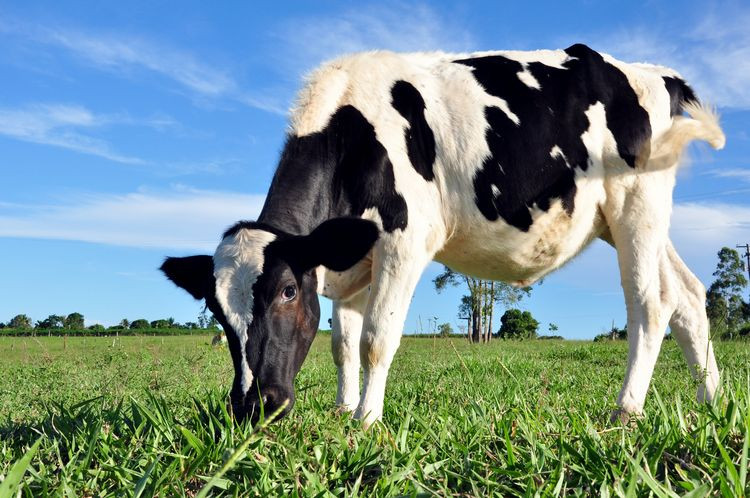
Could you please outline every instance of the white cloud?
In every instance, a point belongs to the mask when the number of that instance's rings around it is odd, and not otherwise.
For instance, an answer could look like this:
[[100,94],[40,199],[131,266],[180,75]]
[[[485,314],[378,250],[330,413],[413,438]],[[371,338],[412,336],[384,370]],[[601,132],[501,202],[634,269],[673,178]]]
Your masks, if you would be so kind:
[[124,70],[135,67],[141,67],[170,78],[193,91],[208,96],[217,96],[235,92],[236,84],[230,76],[221,70],[201,62],[186,52],[173,49],[134,37],[119,37],[111,35],[96,36],[71,30],[52,29],[45,30],[42,39],[67,49],[74,54],[100,67]]
[[675,204],[672,217],[672,227],[670,232],[676,248],[690,268],[706,283],[710,283],[716,262],[715,256],[719,249],[724,246],[733,247],[737,244],[750,242],[750,206],[726,203],[700,203],[691,202]]
[[120,195],[88,194],[74,196],[77,201],[54,205],[0,205],[0,237],[12,237],[73,240],[114,245],[147,248],[165,248],[189,251],[213,251],[223,230],[240,219],[255,219],[259,213],[265,198],[263,195],[201,190],[178,186],[166,191],[154,191],[146,190]]
[[279,104],[278,99],[256,95],[240,87],[233,75],[227,70],[205,62],[189,52],[140,36],[111,33],[99,33],[58,26],[54,27],[0,19],[0,33],[20,37],[29,42],[56,47],[64,50],[75,58],[102,70],[125,74],[132,74],[140,70],[154,73],[172,81],[195,96],[211,99],[228,99],[245,105],[276,114],[286,115],[285,107]]
[[457,51],[466,50],[474,46],[474,41],[468,32],[453,25],[425,5],[388,3],[375,6],[352,9],[336,16],[296,18],[283,26],[278,37],[283,40],[287,48],[287,63],[297,72],[310,69],[322,61],[347,53],[365,50],[382,49],[398,51],[434,50]]
[[129,164],[142,164],[146,162],[140,158],[122,155],[112,150],[109,144],[103,140],[79,133],[78,129],[89,129],[101,126],[112,120],[102,116],[97,116],[87,109],[76,105],[54,104],[36,104],[27,107],[14,109],[0,109],[0,134],[16,139],[35,143],[55,146],[108,159],[114,161]]
[[709,174],[716,177],[727,178],[735,178],[741,181],[745,182],[750,183],[750,169],[734,168],[728,169],[713,169],[707,172]]
[[699,21],[691,28],[689,19],[682,19],[678,28],[656,30],[651,27],[638,26],[601,36],[591,44],[625,61],[642,61],[665,65],[678,70],[696,90],[701,99],[722,107],[750,109],[750,50],[750,7],[736,5],[730,7],[725,4],[712,8],[700,4]]

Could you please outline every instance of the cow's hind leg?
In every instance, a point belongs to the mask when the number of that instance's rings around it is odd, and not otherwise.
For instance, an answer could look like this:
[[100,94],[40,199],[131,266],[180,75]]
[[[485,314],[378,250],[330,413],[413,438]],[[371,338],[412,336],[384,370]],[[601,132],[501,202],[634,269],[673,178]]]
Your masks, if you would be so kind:
[[639,175],[623,176],[617,179],[619,184],[613,186],[605,214],[617,253],[627,310],[627,331],[629,347],[628,362],[623,386],[617,400],[619,409],[612,417],[641,413],[668,321],[675,310],[677,300],[676,279],[667,255],[669,216],[671,209],[671,191],[673,179],[668,172],[650,172],[647,179]]
[[338,370],[338,381],[336,405],[345,411],[355,411],[360,397],[359,382],[360,360],[359,345],[363,320],[363,314],[369,295],[369,291],[365,289],[346,301],[335,301],[333,305],[332,320],[332,353],[334,362]]
[[719,373],[712,345],[709,336],[709,325],[705,310],[705,289],[703,285],[687,267],[677,253],[671,243],[667,249],[669,261],[676,277],[678,289],[678,299],[677,306],[669,322],[672,334],[680,346],[692,373],[701,383],[698,388],[697,396],[699,401],[709,401],[713,398],[719,382]]

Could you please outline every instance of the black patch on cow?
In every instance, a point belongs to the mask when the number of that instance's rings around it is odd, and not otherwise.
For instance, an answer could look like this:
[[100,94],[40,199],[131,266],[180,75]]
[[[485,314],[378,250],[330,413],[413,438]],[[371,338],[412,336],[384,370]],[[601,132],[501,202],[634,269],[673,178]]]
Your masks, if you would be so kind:
[[674,116],[682,113],[684,103],[697,102],[697,98],[691,87],[686,84],[686,82],[679,78],[664,76],[663,79],[667,90],[670,95],[670,100],[671,104],[670,109],[670,115]]
[[[589,158],[581,137],[590,124],[585,112],[593,103],[600,102],[604,105],[608,126],[617,143],[618,153],[627,164],[633,167],[642,147],[650,140],[651,130],[647,112],[639,105],[636,95],[622,72],[604,61],[600,54],[583,45],[575,45],[565,50],[572,57],[563,64],[564,70],[537,62],[526,63],[526,68],[540,84],[540,89],[531,88],[519,79],[518,73],[524,71],[524,64],[498,55],[454,61],[472,68],[474,76],[487,93],[505,100],[520,122],[516,124],[498,107],[485,107],[485,114],[489,127],[485,133],[490,154],[474,177],[475,199],[478,208],[487,219],[495,220],[500,216],[508,223],[526,232],[533,222],[528,208],[535,206],[548,211],[552,199],[559,198],[568,214],[573,212],[576,189],[575,169],[588,170]],[[561,154],[550,155],[555,146],[559,147]]]
[[405,131],[405,136],[408,154],[411,163],[415,170],[426,180],[431,182],[434,178],[433,166],[436,154],[434,135],[425,118],[425,103],[419,91],[413,85],[401,79],[394,84],[391,91],[393,107],[409,122],[409,126]]
[[236,235],[241,229],[258,229],[270,232],[277,236],[282,236],[286,235],[284,232],[276,228],[265,223],[245,220],[241,220],[230,227],[222,234],[222,239],[227,237]]
[[292,234],[306,234],[327,219],[345,216],[361,216],[367,208],[376,208],[382,220],[384,230],[388,232],[406,228],[408,219],[406,201],[396,190],[393,167],[385,148],[377,139],[374,128],[357,108],[347,105],[340,108],[333,114],[327,126],[322,131],[299,137],[293,136],[288,138],[264,206],[258,220]]

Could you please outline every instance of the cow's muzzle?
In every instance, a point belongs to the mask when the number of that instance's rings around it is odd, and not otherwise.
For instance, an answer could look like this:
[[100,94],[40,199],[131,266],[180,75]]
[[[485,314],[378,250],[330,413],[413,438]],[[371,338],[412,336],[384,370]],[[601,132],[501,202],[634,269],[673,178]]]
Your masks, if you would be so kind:
[[277,414],[274,420],[278,420],[284,417],[291,411],[295,400],[293,390],[284,388],[280,386],[270,386],[259,391],[254,382],[247,394],[231,394],[231,400],[232,408],[235,420],[239,423],[249,418],[253,426],[262,420],[266,420],[275,413],[286,403],[282,410]]

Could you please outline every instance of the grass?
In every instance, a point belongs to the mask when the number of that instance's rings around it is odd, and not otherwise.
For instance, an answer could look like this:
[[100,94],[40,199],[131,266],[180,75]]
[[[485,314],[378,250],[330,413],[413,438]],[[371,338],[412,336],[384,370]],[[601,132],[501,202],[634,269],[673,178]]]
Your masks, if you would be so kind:
[[405,338],[393,364],[387,389],[384,422],[365,432],[355,420],[334,414],[335,372],[330,356],[330,337],[318,336],[296,382],[298,402],[288,418],[269,426],[235,425],[226,410],[226,393],[233,374],[227,351],[210,347],[210,337],[188,337],[54,338],[0,338],[0,498],[17,495],[13,483],[18,482],[21,496],[214,496],[336,496],[448,495],[471,496],[604,496],[747,495],[750,489],[748,478],[748,436],[750,432],[750,346],[746,343],[718,343],[717,352],[723,375],[723,396],[711,405],[694,401],[695,385],[674,342],[666,341],[657,366],[644,417],[625,428],[607,422],[623,378],[626,344],[552,341],[496,342],[484,347],[456,341]]

